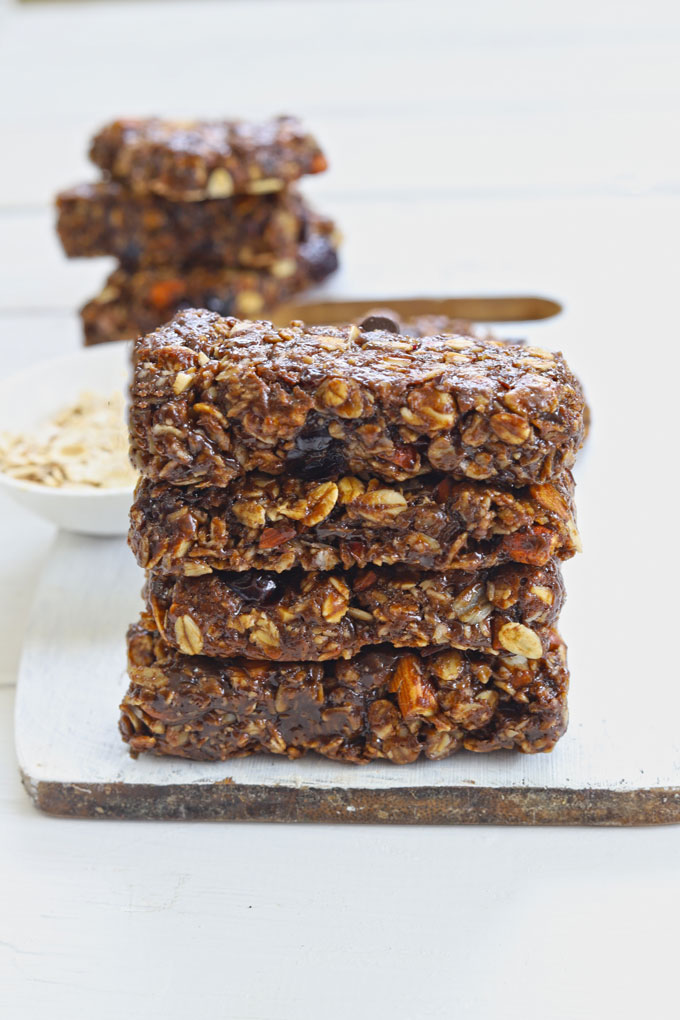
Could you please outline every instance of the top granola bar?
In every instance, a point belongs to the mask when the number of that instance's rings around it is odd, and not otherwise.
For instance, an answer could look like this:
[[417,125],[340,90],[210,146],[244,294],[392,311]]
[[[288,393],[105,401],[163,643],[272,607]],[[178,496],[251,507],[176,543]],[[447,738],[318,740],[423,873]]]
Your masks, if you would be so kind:
[[226,198],[234,194],[265,194],[280,190],[303,175],[321,172],[327,168],[326,160],[313,136],[306,133],[297,118],[280,116],[259,124],[236,121],[171,121],[154,118],[118,120],[104,127],[93,139],[90,151],[91,160],[115,179],[124,181],[137,194],[154,193],[175,201],[194,201],[212,198]]
[[135,341],[130,430],[132,461],[145,476],[180,485],[222,485],[250,470],[322,480],[347,473],[372,475],[393,482],[440,469],[456,478],[491,479],[513,486],[545,481],[572,465],[584,435],[582,389],[559,353],[451,334],[417,338],[380,331],[363,331],[357,326],[308,328],[298,321],[280,330],[265,321],[251,322],[190,309],[177,315],[169,324]]

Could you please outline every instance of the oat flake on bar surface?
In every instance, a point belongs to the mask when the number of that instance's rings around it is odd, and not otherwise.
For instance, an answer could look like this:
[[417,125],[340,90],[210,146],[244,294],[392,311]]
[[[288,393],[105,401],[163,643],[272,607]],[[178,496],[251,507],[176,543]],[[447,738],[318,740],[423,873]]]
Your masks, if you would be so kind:
[[52,487],[85,488],[106,488],[134,486],[137,476],[128,459],[128,444],[123,395],[119,391],[107,396],[97,393],[83,392],[76,403],[62,410],[47,422],[30,432],[16,435],[8,434],[0,436],[0,469],[11,477]]

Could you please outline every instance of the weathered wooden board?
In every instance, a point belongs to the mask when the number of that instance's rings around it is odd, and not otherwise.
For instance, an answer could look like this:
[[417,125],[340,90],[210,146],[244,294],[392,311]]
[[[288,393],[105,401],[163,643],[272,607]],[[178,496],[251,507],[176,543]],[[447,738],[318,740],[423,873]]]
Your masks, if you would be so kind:
[[[39,585],[20,670],[16,723],[17,750],[24,784],[38,807],[52,814],[96,817],[419,823],[597,824],[611,825],[680,822],[680,787],[677,768],[678,746],[658,739],[664,734],[639,734],[635,745],[625,739],[635,722],[624,676],[608,717],[601,716],[602,697],[588,697],[588,685],[600,682],[599,663],[576,673],[572,728],[552,755],[461,755],[442,762],[420,762],[403,768],[382,763],[360,768],[311,757],[293,762],[278,758],[254,757],[218,764],[129,757],[117,733],[117,706],[125,686],[123,634],[139,609],[140,574],[123,539],[94,539],[62,534],[57,539]],[[656,693],[664,699],[676,681],[668,675],[669,691]]]

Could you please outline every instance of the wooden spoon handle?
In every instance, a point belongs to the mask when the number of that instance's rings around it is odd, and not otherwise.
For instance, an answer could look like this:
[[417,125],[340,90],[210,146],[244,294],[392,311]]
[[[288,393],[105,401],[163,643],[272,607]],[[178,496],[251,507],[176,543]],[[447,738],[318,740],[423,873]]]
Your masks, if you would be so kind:
[[404,320],[426,315],[438,315],[478,322],[522,322],[547,318],[557,315],[562,309],[560,304],[553,300],[534,296],[473,297],[446,298],[382,298],[337,300],[327,299],[309,302],[301,301],[279,306],[271,317],[276,325],[284,325],[294,319],[302,319],[309,325],[333,324],[357,321],[373,309],[392,309]]

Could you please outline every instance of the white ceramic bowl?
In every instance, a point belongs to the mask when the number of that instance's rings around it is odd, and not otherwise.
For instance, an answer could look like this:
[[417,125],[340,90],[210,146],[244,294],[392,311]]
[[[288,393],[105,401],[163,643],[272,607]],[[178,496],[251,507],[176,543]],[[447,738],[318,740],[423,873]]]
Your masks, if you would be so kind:
[[[19,433],[30,432],[64,408],[76,402],[84,390],[108,395],[117,390],[127,394],[130,344],[126,342],[114,342],[91,348],[84,348],[71,354],[37,363],[32,368],[0,381],[0,432]],[[54,488],[13,478],[0,471],[0,485],[19,503],[65,530],[95,535],[119,535],[127,533],[128,513],[132,498],[133,487],[80,489]]]

